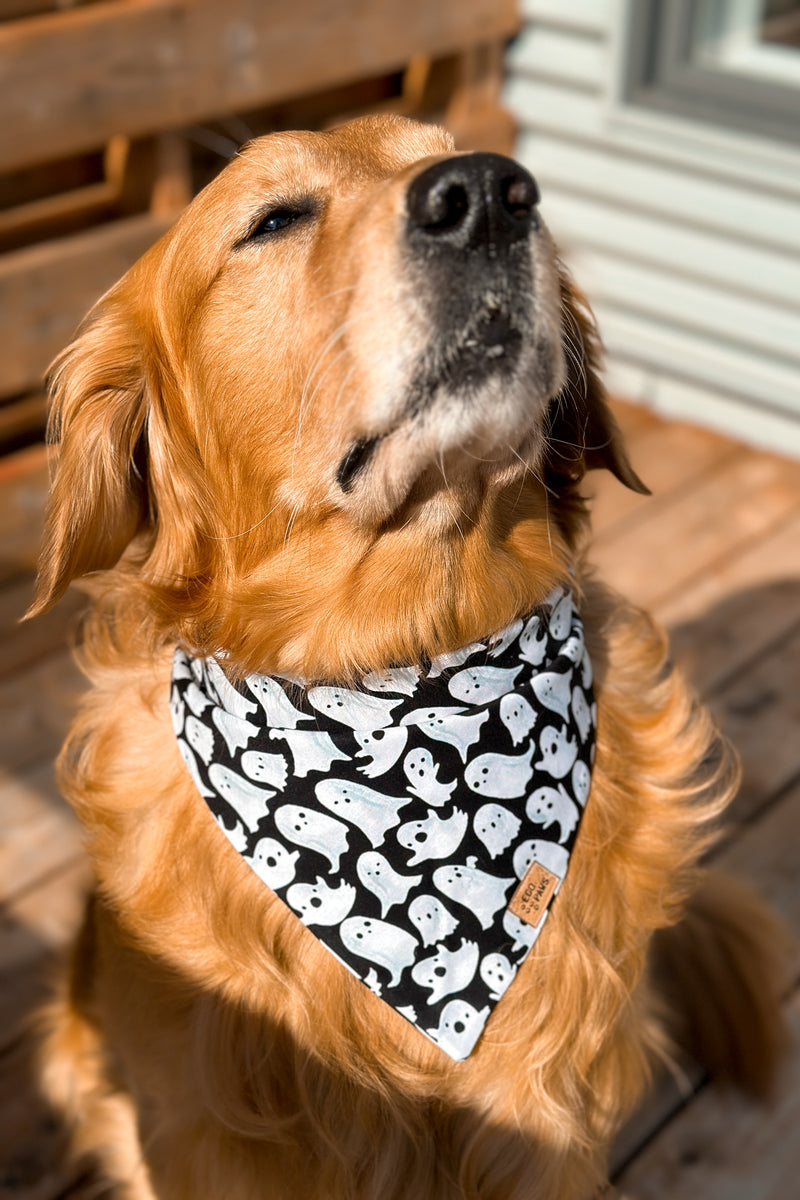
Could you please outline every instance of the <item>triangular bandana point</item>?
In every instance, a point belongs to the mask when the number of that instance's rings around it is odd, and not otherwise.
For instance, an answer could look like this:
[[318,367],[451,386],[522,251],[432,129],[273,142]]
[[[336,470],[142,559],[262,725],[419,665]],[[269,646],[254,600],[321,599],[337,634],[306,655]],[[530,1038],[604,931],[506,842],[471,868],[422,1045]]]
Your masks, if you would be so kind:
[[175,649],[170,707],[181,754],[198,790],[228,839],[261,879],[352,973],[457,1061],[467,1057],[545,924],[547,912],[564,879],[589,790],[594,753],[596,710],[582,626],[570,594],[557,590],[539,610],[489,640],[435,660],[424,673],[406,666],[364,677],[360,688],[309,686],[277,677],[251,676],[236,688],[215,660],[190,659],[181,648]]

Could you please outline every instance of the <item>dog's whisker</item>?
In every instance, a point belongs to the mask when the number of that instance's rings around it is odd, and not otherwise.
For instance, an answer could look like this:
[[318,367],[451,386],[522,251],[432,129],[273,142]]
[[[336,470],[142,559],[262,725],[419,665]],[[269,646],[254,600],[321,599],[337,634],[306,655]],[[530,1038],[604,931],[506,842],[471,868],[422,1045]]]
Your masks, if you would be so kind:
[[209,535],[211,540],[220,541],[227,541],[234,540],[247,535],[265,523],[268,519],[281,506],[280,502],[275,505],[258,521],[246,529],[237,533],[228,535]]
[[230,160],[240,152],[240,145],[230,137],[218,133],[210,128],[198,126],[193,126],[186,130],[186,136],[192,141],[222,158]]
[[557,494],[536,471],[531,463],[522,457],[517,449],[510,445],[507,447],[515,458],[516,457],[525,469],[543,489],[543,490],[554,498],[557,498]]
[[286,551],[293,529],[296,518],[300,508],[300,504],[296,502],[291,511],[287,523],[283,539],[283,550]]
[[317,307],[334,296],[350,292],[354,292],[357,290],[357,286],[353,284],[334,289],[315,299],[315,304]]
[[[342,338],[353,322],[353,318],[348,318],[339,324],[325,341],[312,362],[308,370],[301,394],[298,413],[298,422],[301,423],[305,408],[309,402],[309,394],[313,386],[315,392],[318,384],[315,380],[315,373],[319,365],[338,340]],[[326,368],[321,376],[322,380],[332,364]],[[334,362],[338,360],[338,355]]]

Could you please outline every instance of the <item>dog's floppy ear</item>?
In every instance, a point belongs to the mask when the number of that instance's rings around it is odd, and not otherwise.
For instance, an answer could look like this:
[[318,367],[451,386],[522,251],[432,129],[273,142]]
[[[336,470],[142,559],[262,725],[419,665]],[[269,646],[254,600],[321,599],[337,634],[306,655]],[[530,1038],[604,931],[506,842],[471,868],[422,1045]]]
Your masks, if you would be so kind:
[[97,303],[70,346],[55,360],[49,375],[51,406],[48,439],[61,444],[47,508],[44,540],[34,601],[27,615],[32,617],[45,611],[58,601],[73,578],[113,566],[147,518],[146,452],[147,390],[145,358],[136,326],[123,292],[118,287]]
[[634,470],[627,455],[621,431],[608,405],[607,395],[599,374],[600,343],[595,324],[586,300],[564,273],[561,284],[564,348],[567,364],[567,382],[559,395],[551,402],[547,431],[547,466],[554,475],[577,483],[588,469],[607,468],[627,487],[640,494],[651,494]]

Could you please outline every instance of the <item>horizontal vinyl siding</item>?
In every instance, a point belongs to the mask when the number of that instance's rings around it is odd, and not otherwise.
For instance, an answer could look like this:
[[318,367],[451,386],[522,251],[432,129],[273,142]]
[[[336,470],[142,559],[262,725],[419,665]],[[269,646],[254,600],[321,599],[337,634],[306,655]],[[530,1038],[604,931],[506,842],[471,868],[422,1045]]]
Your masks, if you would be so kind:
[[528,23],[509,52],[506,101],[520,124],[517,155],[535,175],[542,191],[542,211],[578,281],[587,292],[597,314],[610,361],[610,381],[633,387],[654,406],[719,427],[762,444],[800,455],[800,155],[796,180],[787,172],[787,186],[774,174],[770,183],[722,150],[705,161],[689,162],[672,125],[669,136],[646,143],[623,142],[609,123],[605,98],[611,65],[610,29],[617,10],[610,2],[574,6],[530,0],[522,6]]
[[607,33],[615,0],[521,0],[520,8],[523,16],[527,22],[584,32],[592,32],[602,36]]
[[582,90],[597,91],[603,84],[606,66],[605,43],[598,38],[580,37],[562,30],[555,30],[528,25],[509,49],[508,67],[518,72],[521,78],[535,78],[551,79]]

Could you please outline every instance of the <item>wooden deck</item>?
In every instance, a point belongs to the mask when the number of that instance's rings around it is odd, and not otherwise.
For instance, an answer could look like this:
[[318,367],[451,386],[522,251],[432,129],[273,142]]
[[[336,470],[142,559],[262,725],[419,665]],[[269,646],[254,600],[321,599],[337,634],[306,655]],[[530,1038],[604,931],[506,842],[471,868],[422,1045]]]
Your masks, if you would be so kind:
[[[663,423],[644,410],[622,405],[618,408],[636,468],[655,493],[650,499],[637,498],[608,477],[591,478],[595,496],[595,560],[608,580],[653,611],[671,630],[676,653],[688,663],[698,686],[742,755],[745,777],[718,860],[757,885],[797,934],[800,930],[800,892],[796,868],[800,838],[800,464],[747,448],[695,427]],[[31,627],[14,624],[28,602],[47,474],[41,447],[0,462],[0,838],[0,1200],[52,1200],[79,1195],[60,1175],[52,1152],[56,1132],[41,1124],[31,1091],[22,1024],[43,992],[49,967],[76,925],[87,877],[75,821],[55,792],[51,762],[65,731],[71,704],[81,685],[66,645],[77,598]],[[646,1105],[616,1147],[617,1185],[632,1200],[789,1200],[800,1195],[800,1053],[789,1057],[780,1090],[769,1107],[718,1091],[699,1076],[684,1093],[667,1085]],[[800,989],[786,995],[787,1014],[795,1031],[800,1030]],[[794,949],[789,974],[800,981],[800,949]]]

